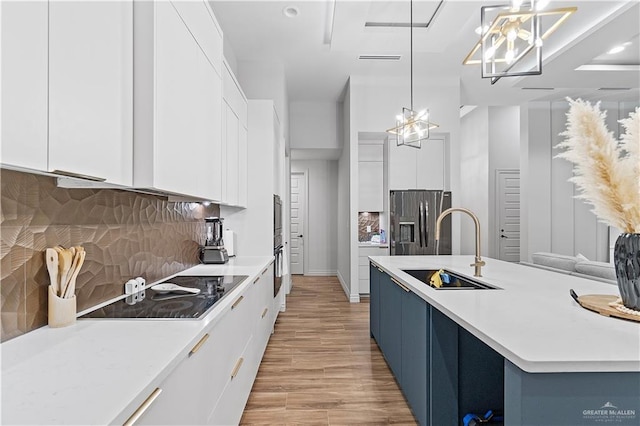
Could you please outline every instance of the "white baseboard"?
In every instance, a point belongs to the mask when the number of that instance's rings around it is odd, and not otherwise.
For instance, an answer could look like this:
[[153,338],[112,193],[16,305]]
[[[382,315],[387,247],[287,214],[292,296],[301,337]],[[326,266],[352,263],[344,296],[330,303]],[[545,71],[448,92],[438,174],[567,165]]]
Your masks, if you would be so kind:
[[336,276],[338,271],[334,270],[317,270],[315,271],[309,271],[304,274],[306,276]]
[[341,271],[337,271],[337,274],[336,274],[345,294],[347,297],[350,303],[358,303],[360,302],[360,298],[359,294],[352,295],[347,287],[345,282],[340,272]]
[[350,291],[347,287],[345,282],[340,272],[341,271],[337,271],[337,274],[336,274],[340,283],[347,298],[349,298],[350,292]]

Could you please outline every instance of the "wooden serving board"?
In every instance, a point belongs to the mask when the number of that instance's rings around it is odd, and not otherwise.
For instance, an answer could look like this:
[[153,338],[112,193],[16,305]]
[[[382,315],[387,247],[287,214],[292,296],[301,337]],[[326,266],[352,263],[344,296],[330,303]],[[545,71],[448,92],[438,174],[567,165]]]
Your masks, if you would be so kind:
[[609,303],[614,302],[619,298],[617,296],[607,295],[595,295],[591,294],[589,295],[583,295],[578,297],[578,302],[582,307],[608,317],[614,317],[640,322],[640,316],[630,314],[619,311],[615,307],[609,306]]

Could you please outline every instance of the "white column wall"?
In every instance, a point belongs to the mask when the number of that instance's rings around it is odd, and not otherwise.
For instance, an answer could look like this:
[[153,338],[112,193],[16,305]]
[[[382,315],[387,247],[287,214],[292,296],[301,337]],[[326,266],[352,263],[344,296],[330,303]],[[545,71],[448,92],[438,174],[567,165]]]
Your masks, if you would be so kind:
[[337,264],[338,270],[337,275],[347,297],[350,297],[351,291],[351,250],[350,201],[350,151],[349,147],[350,129],[350,116],[351,102],[350,83],[347,83],[346,93],[341,107],[343,119],[342,126],[344,133],[344,146],[341,157],[338,162],[338,197],[337,204],[338,208],[337,221]]
[[323,160],[303,161],[291,160],[291,172],[306,172],[308,183],[307,225],[308,233],[305,237],[305,250],[306,266],[305,275],[329,276],[337,274],[337,245],[338,185],[338,161],[332,160]]
[[[489,140],[489,115],[487,107],[479,107],[464,116],[461,120],[460,155],[460,163],[456,168],[459,172],[462,184],[460,188],[459,202],[456,206],[467,208],[474,212],[480,221],[481,229],[486,230],[481,235],[481,246],[482,252],[487,253],[488,247],[487,231],[488,217],[488,208]],[[461,241],[460,248],[460,254],[475,254],[475,230],[473,221],[466,215],[458,213],[453,214],[460,216]]]

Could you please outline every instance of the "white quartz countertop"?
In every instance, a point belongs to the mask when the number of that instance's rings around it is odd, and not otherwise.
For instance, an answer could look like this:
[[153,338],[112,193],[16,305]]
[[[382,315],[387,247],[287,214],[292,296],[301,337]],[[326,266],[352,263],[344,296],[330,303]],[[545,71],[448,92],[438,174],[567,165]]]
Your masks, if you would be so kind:
[[387,248],[389,247],[388,243],[376,243],[368,241],[362,241],[360,242],[359,243],[359,247],[372,247]]
[[[574,289],[578,295],[593,294],[620,295],[616,286],[596,281],[487,258],[486,266],[482,268],[482,278],[473,277],[472,256],[373,256],[369,258],[382,269],[401,282],[422,298],[524,371],[535,372],[640,372],[640,323],[602,316],[581,307],[570,297],[569,290]],[[405,273],[401,269],[445,269],[500,288],[493,290],[436,290]]]
[[[200,337],[201,333],[219,320],[221,312],[234,301],[233,297],[225,297],[204,318],[197,320],[138,320],[80,319],[72,326],[55,329],[46,326],[1,344],[2,384],[1,423],[42,425],[65,424],[87,425],[92,424],[122,424],[133,411],[178,364],[182,357]],[[225,265],[198,265],[175,275],[248,275],[247,279],[230,293],[244,290],[272,261],[273,257],[233,258]]]

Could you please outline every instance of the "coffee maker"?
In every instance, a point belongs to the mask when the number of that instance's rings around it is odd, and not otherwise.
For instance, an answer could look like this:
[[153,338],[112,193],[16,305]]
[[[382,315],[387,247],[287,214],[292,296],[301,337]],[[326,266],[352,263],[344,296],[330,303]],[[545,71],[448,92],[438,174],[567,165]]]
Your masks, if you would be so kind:
[[227,263],[229,258],[226,249],[224,248],[223,233],[223,218],[215,217],[205,218],[205,231],[206,235],[205,240],[205,244],[201,247],[200,254],[200,259],[203,264],[222,264]]

